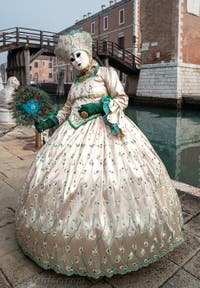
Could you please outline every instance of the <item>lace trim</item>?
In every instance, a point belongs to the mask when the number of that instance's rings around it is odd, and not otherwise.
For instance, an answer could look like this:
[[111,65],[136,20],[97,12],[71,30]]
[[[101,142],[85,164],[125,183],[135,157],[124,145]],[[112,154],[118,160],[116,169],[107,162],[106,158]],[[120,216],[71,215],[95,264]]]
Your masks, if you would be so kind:
[[121,133],[122,133],[122,132],[117,123],[112,123],[108,120],[108,116],[111,111],[109,105],[112,99],[110,96],[106,96],[102,98],[103,108],[105,115],[105,117],[107,121],[111,127],[111,132],[113,135],[117,135]]
[[146,261],[142,263],[137,263],[132,267],[128,267],[122,271],[118,269],[113,269],[112,267],[112,272],[108,273],[107,272],[103,272],[95,274],[85,270],[84,272],[70,271],[69,272],[55,266],[51,265],[47,263],[43,263],[43,262],[35,258],[29,253],[27,252],[23,246],[19,241],[17,237],[17,242],[19,246],[22,250],[26,256],[27,256],[32,260],[39,266],[46,270],[51,269],[58,273],[64,274],[68,276],[75,275],[91,277],[96,278],[96,279],[103,276],[109,277],[109,278],[116,274],[120,274],[122,275],[131,272],[139,270],[141,268],[146,267],[155,262],[159,261],[162,257],[166,256],[169,252],[173,251],[175,247],[179,246],[179,245],[185,240],[181,239],[170,244],[168,249],[166,249],[158,255],[155,256],[157,257],[150,258]]

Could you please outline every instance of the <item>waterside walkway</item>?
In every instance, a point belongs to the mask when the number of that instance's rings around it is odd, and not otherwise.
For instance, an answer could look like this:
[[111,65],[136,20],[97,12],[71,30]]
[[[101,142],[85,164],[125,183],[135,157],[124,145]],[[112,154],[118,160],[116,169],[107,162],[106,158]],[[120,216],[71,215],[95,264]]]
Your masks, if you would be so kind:
[[0,288],[16,287],[17,288],[75,288],[160,288],[200,288],[200,189],[173,181],[179,195],[182,206],[184,218],[184,232],[185,242],[174,251],[169,254],[160,261],[138,271],[121,276],[115,276],[109,279],[105,278],[97,280],[75,276],[69,277],[57,274],[52,271],[46,271],[40,268],[25,256],[18,247],[16,241],[14,219],[17,200],[19,192],[29,167],[36,154],[34,143],[34,133],[33,129],[10,125],[0,125]]

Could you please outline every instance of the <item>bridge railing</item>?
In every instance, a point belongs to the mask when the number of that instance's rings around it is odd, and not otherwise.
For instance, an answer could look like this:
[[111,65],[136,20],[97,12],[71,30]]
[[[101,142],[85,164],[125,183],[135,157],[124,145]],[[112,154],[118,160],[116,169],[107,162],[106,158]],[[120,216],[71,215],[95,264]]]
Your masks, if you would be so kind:
[[[42,48],[53,51],[53,49],[58,40],[59,34],[52,32],[26,28],[16,27],[4,30],[0,30],[0,52],[2,52],[11,49],[15,49],[19,47],[27,47],[26,46],[33,48]],[[94,54],[104,57],[108,57],[115,61],[115,64],[119,66],[119,63],[122,66],[135,71],[139,69],[141,64],[141,59],[129,51],[122,48],[117,44],[113,42],[109,41],[101,40],[93,40],[93,50]]]
[[35,29],[24,28],[14,27],[16,28],[12,28],[5,30],[0,30],[0,47],[2,46],[6,47],[12,44],[18,45],[23,44],[30,44],[28,43],[39,45],[42,47],[47,46],[54,46],[58,38],[57,33],[47,32],[49,31],[43,31]]
[[93,52],[97,54],[98,55],[107,56],[115,58],[119,61],[123,62],[124,64],[129,66],[130,68],[134,68],[136,64],[139,65],[141,64],[141,59],[130,52],[129,51],[122,48],[117,44],[113,42],[109,41],[99,40],[94,40],[93,45]]

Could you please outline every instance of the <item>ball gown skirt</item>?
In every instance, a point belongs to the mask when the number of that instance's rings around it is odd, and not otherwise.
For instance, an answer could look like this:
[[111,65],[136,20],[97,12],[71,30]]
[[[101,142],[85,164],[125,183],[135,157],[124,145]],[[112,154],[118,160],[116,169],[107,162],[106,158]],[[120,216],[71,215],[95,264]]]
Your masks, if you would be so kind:
[[111,134],[111,130],[103,117],[99,117],[74,130],[67,120],[57,129],[53,135],[38,153],[31,167],[23,186],[16,215],[16,222],[17,240],[24,253],[45,269],[52,269],[57,272],[69,275],[75,274],[97,278],[101,276],[110,277],[114,274],[122,274],[137,270],[158,260],[172,250],[183,241],[182,232],[182,214],[179,200],[165,167],[147,139],[137,126],[125,115],[125,138],[121,139]]

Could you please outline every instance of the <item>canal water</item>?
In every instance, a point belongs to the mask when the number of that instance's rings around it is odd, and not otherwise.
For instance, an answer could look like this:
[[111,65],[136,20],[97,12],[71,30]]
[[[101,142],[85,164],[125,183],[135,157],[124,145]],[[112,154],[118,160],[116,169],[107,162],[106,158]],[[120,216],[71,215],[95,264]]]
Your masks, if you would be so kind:
[[[147,137],[162,160],[166,167],[171,178],[177,181],[183,182],[196,187],[200,187],[200,112],[197,110],[187,109],[180,112],[174,109],[129,105],[125,112],[127,116],[131,118]],[[56,109],[61,108],[65,100],[61,98],[56,100],[54,95],[54,102],[56,105]]]
[[126,113],[137,125],[143,132],[149,140],[162,160],[166,167],[171,178],[177,181],[189,184],[196,187],[200,187],[200,113],[196,110],[183,110],[179,112],[175,109],[158,108],[135,106],[129,106]]

